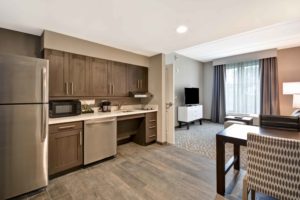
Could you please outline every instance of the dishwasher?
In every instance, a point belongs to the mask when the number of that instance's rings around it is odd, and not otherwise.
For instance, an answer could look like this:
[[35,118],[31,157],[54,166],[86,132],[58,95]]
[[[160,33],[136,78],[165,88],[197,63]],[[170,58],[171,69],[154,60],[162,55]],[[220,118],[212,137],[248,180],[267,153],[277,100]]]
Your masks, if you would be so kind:
[[110,157],[115,156],[117,152],[117,125],[116,118],[106,118],[104,119],[100,119],[88,120],[84,121],[84,165],[86,165]]

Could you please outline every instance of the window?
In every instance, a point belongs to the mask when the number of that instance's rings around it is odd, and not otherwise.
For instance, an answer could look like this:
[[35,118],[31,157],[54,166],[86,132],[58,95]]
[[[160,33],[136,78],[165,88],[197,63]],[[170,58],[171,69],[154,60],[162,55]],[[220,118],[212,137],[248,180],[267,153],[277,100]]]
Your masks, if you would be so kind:
[[226,65],[225,86],[225,91],[226,113],[229,114],[258,114],[260,111],[260,85],[259,66],[259,62],[259,60],[252,61]]

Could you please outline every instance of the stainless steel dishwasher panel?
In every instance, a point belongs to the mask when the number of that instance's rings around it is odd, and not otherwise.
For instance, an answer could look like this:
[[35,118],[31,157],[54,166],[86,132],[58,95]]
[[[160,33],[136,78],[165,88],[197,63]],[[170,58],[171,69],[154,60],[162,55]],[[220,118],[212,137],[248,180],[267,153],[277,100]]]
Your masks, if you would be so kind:
[[85,165],[116,155],[117,151],[117,125],[116,118],[106,118],[104,119],[86,120],[84,124],[84,165]]

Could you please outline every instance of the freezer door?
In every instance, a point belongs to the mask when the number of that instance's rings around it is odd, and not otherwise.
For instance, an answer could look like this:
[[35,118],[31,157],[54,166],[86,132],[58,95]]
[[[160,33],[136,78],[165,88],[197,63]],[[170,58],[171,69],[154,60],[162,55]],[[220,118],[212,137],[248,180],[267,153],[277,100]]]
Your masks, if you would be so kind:
[[12,197],[44,187],[48,184],[48,114],[48,104],[27,104],[25,105],[0,105],[0,199],[4,199]]
[[0,104],[31,103],[48,103],[48,61],[46,60],[27,57],[6,55],[0,55]]

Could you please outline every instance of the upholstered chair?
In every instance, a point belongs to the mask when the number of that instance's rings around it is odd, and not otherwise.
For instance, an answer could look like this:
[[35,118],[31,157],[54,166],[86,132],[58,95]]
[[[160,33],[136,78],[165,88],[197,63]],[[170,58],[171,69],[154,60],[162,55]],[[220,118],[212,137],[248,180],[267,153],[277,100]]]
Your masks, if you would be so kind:
[[248,191],[251,191],[252,199],[255,199],[255,192],[259,192],[277,199],[286,200],[300,200],[300,141],[266,136],[262,136],[257,134],[248,133],[247,140],[247,149],[248,161],[247,174],[244,180],[243,196],[243,200],[248,199]]

